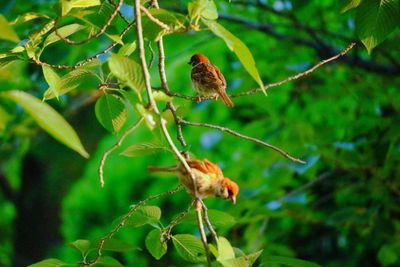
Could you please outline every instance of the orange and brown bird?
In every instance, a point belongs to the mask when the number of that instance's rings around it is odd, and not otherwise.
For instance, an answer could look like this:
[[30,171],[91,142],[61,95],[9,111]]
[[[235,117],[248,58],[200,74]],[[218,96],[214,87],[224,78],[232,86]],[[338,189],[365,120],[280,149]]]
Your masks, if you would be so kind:
[[226,106],[231,107],[235,106],[229,97],[226,92],[226,83],[225,79],[223,75],[217,67],[211,63],[207,57],[201,54],[194,54],[191,58],[188,64],[192,65],[191,78],[194,87],[197,92],[202,96],[211,97],[216,98],[221,97]]
[[[187,162],[195,178],[195,181],[198,194],[200,198],[204,198],[212,196],[220,197],[231,200],[235,205],[239,189],[237,184],[228,178],[224,176],[220,168],[215,164],[206,159],[202,160],[190,159]],[[179,164],[178,166],[168,167],[150,167],[148,168],[150,172],[176,172],[181,183],[187,189],[188,193],[195,197],[193,182],[191,177],[183,165]]]

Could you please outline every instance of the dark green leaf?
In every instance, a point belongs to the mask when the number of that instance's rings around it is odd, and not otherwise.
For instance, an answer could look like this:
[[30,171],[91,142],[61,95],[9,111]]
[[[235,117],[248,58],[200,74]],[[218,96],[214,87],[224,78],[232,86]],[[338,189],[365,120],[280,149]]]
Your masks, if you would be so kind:
[[95,266],[112,267],[125,267],[119,261],[109,256],[103,256],[101,257],[100,257]]
[[98,120],[102,125],[106,129],[112,133],[117,133],[122,127],[126,121],[128,112],[124,104],[120,98],[114,95],[110,94],[105,94],[97,100],[95,107],[95,113]]
[[399,253],[400,245],[396,246],[397,245],[385,245],[381,247],[378,253],[378,259],[380,263],[384,266],[388,266],[398,262],[400,255],[399,257]]
[[189,262],[197,263],[200,262],[205,262],[206,260],[205,255],[205,251],[202,243],[199,239],[192,235],[184,234],[180,234],[172,236],[173,243],[180,256],[185,260]]
[[158,260],[167,252],[167,243],[160,240],[161,233],[159,229],[152,229],[154,230],[150,231],[145,240],[146,247],[147,249],[154,258]]
[[[137,247],[124,241],[116,239],[109,239],[104,243],[103,250],[109,251],[120,252],[124,252],[131,251],[139,248],[137,248]],[[93,248],[96,248],[98,246],[93,246]]]
[[[224,40],[229,49],[233,51],[237,56],[246,70],[253,78],[257,82],[260,87],[264,89],[263,83],[257,69],[255,61],[250,51],[244,43],[230,32],[222,26],[215,21],[203,20],[209,29],[216,35]],[[264,92],[266,94],[265,89]]]
[[388,35],[397,27],[399,19],[399,8],[397,0],[364,0],[357,9],[356,20],[356,32],[360,39],[367,49],[369,54],[379,43],[385,40]]
[[20,91],[9,91],[2,93],[2,95],[12,100],[23,107],[30,115],[34,119],[38,125],[59,141],[88,159],[89,155],[84,148],[78,136],[74,130],[66,120],[49,105],[24,92]]

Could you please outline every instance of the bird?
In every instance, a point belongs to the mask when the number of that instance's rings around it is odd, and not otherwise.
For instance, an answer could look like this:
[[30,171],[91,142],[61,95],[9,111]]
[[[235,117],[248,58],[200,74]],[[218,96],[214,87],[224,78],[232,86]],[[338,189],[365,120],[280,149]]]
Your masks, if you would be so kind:
[[218,99],[220,96],[226,106],[231,107],[235,106],[229,97],[226,92],[226,81],[223,75],[217,67],[211,63],[209,59],[205,56],[201,54],[194,54],[188,63],[192,66],[191,74],[191,78],[193,86],[200,96],[204,96],[211,97]]
[[[198,195],[201,199],[214,196],[229,200],[236,204],[236,200],[239,190],[239,186],[232,180],[224,176],[220,168],[215,164],[206,159],[201,160],[195,159],[188,159],[187,162],[195,178],[196,187]],[[196,197],[193,184],[193,180],[183,165],[181,164],[171,167],[161,167],[149,166],[148,169],[151,172],[176,172],[181,183],[192,197]]]

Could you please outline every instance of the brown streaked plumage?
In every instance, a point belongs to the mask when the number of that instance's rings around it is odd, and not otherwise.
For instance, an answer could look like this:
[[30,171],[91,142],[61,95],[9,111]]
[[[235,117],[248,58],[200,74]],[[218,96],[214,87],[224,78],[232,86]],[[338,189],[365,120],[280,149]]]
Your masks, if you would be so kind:
[[[235,204],[239,189],[237,184],[228,178],[224,176],[220,168],[215,164],[206,159],[202,160],[197,160],[193,159],[191,160],[187,160],[188,165],[190,166],[191,170],[195,177],[196,187],[200,197],[204,198],[212,196],[220,197],[231,200]],[[176,172],[180,181],[191,195],[195,196],[194,192],[193,181],[182,164],[171,167],[148,167],[150,172]]]
[[226,93],[226,83],[225,79],[223,75],[217,67],[211,63],[207,57],[201,54],[196,54],[191,57],[189,62],[192,66],[191,77],[192,82],[195,89],[200,95],[205,96],[215,97],[216,98],[221,97],[224,103],[229,107],[233,107],[234,104]]

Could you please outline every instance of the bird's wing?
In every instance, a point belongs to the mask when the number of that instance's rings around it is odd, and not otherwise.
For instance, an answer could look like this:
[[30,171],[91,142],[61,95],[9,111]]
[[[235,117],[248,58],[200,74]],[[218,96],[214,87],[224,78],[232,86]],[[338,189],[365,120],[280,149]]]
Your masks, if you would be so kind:
[[202,84],[207,84],[209,87],[214,88],[218,88],[222,85],[224,87],[226,86],[226,82],[222,74],[218,69],[218,68],[213,65],[210,63],[200,63],[193,68],[192,71],[191,75],[192,79],[199,81]]
[[225,90],[226,86],[226,81],[223,75],[219,69],[219,68],[214,65],[213,64],[214,68],[214,71],[216,76],[217,76],[221,83]]

